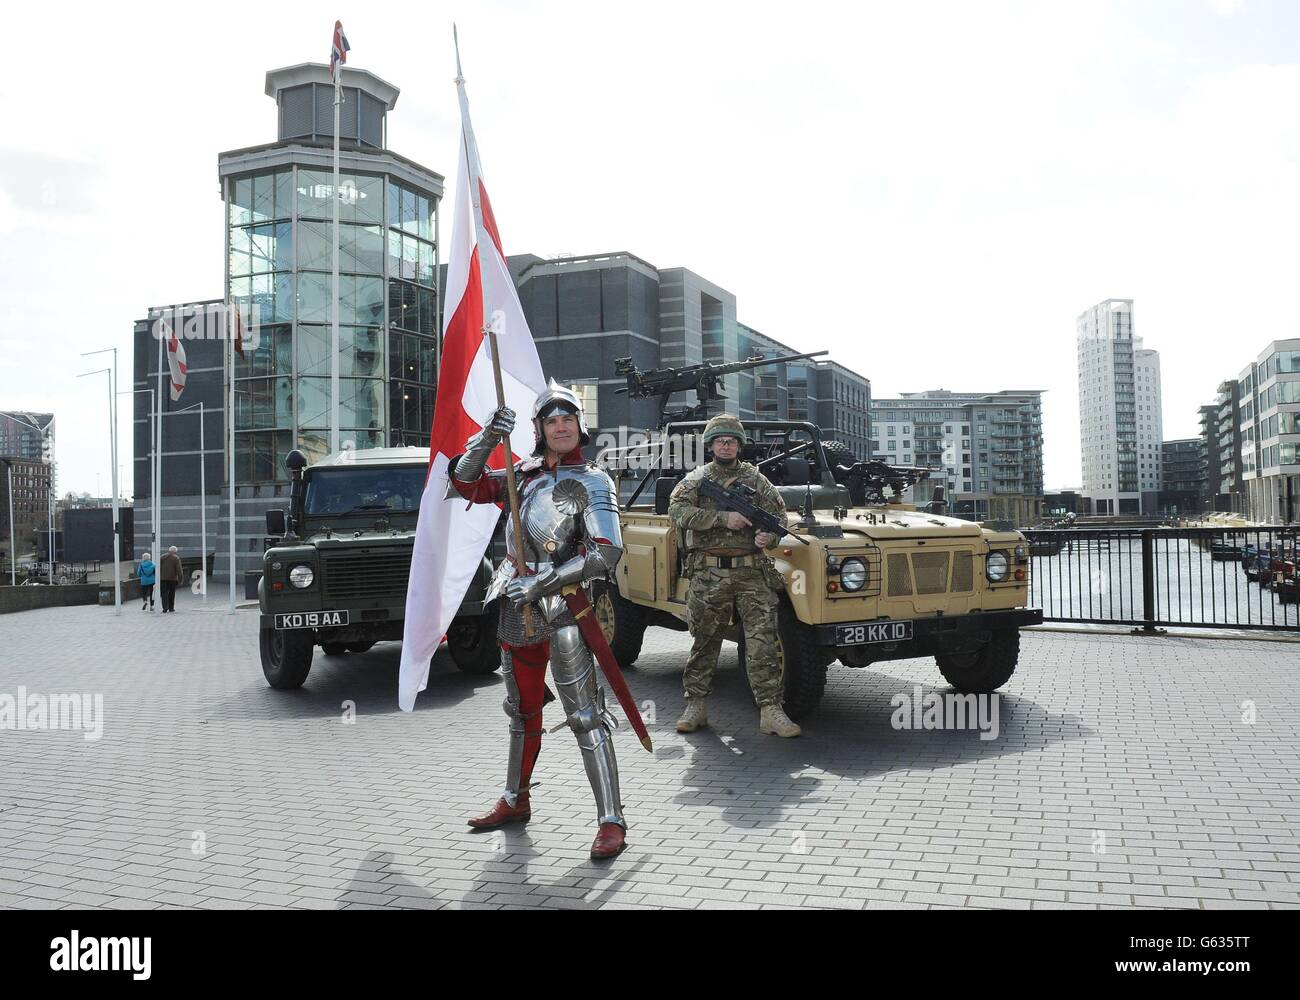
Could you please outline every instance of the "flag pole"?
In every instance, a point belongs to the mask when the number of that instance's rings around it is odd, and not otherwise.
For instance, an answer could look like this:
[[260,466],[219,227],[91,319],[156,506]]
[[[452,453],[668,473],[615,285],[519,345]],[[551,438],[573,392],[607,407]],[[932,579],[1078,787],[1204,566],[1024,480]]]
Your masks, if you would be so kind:
[[330,454],[338,454],[340,447],[340,373],[339,360],[340,342],[339,319],[339,298],[340,180],[340,108],[342,101],[341,81],[342,65],[341,60],[334,65],[333,199],[331,332],[330,403]]
[[[457,72],[456,83],[462,119],[462,141],[465,147],[477,243],[482,261],[489,239],[483,220],[481,200],[481,177],[476,144],[473,138],[459,50],[457,27],[454,23],[453,28]],[[524,556],[523,534],[511,443],[508,437],[503,440],[505,475],[515,550],[520,558],[516,568],[521,577],[529,572]],[[505,332],[501,328],[503,316],[486,317],[484,331],[487,338],[493,371],[498,409],[505,406],[503,380],[498,351],[497,334]],[[521,608],[526,638],[532,638],[536,633],[530,606],[524,603]]]
[[[157,559],[161,560],[161,534],[162,518],[161,501],[163,464],[162,459],[163,439],[162,411],[164,406],[162,372],[164,361],[162,327],[161,319],[158,331],[158,364],[155,419],[157,429],[155,455],[155,494],[153,499],[154,527],[154,552]],[[161,615],[161,602],[159,602],[159,609],[155,614]]]
[[223,431],[223,444],[228,444],[227,463],[229,496],[228,519],[228,551],[229,561],[228,614],[234,615],[236,611],[235,476],[235,355],[236,323],[238,318],[233,309],[234,299],[231,293],[230,270],[230,182],[228,178],[223,187],[223,199],[226,217],[224,246],[226,339],[228,344],[228,394]]
[[115,615],[121,615],[121,580],[120,567],[121,549],[118,470],[117,369],[117,348],[113,348],[113,366],[110,390],[111,460],[113,465],[111,478],[112,498],[111,509],[113,520],[114,569],[114,593]]
[[207,572],[206,545],[207,541],[206,520],[206,462],[205,439],[205,408],[203,402],[199,402],[200,439],[201,529],[200,578],[202,598],[205,607],[207,603]]

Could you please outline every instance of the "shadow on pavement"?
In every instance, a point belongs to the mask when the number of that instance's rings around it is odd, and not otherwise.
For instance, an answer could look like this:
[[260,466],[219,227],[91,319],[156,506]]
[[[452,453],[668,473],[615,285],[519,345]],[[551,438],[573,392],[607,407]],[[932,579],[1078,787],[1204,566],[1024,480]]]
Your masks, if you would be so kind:
[[[267,685],[256,663],[247,685],[218,706],[215,711],[216,717],[246,718],[260,706],[274,712],[276,718],[310,718],[338,716],[344,701],[354,702],[357,715],[375,716],[400,714],[397,699],[401,644],[397,642],[379,643],[367,652],[329,656],[317,648],[311,670],[303,687],[295,690],[276,690]],[[468,675],[456,667],[444,647],[434,657],[426,689],[417,699],[415,712],[436,711],[452,707],[471,697],[481,688],[499,687],[503,684],[499,672],[482,675]]]

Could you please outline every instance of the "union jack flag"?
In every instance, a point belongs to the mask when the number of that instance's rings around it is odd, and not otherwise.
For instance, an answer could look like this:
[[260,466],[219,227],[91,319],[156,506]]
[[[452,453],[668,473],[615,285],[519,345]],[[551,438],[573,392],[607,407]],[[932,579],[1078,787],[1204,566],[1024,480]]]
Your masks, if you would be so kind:
[[347,60],[347,52],[351,49],[340,21],[336,21],[334,31],[331,50],[330,68],[332,78],[336,83],[339,78],[340,67]]

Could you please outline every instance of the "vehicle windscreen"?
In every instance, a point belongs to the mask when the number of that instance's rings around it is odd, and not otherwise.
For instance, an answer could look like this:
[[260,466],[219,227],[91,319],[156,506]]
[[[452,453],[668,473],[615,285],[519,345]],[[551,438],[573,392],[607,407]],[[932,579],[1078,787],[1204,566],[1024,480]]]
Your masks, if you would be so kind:
[[407,467],[322,469],[311,472],[306,488],[304,510],[307,515],[340,515],[352,513],[417,512],[428,472],[424,465]]

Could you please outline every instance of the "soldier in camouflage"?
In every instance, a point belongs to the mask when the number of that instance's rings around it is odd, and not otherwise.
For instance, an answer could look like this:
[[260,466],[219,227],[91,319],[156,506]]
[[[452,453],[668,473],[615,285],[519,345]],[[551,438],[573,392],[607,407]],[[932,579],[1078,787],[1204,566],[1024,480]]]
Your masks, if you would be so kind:
[[712,500],[698,496],[699,482],[707,476],[725,486],[741,483],[755,489],[761,507],[780,517],[786,511],[779,493],[754,465],[739,460],[739,449],[745,441],[744,427],[736,417],[724,414],[708,420],[703,443],[713,451],[713,461],[689,473],[670,495],[669,519],[684,534],[685,572],[689,578],[687,604],[693,644],[683,677],[687,706],[677,725],[677,732],[689,733],[707,725],[706,698],[710,691],[723,636],[737,612],[743,627],[748,678],[760,711],[760,732],[786,737],[798,736],[802,730],[783,713],[782,680],[777,651],[777,595],[783,584],[767,552],[780,542],[775,534],[753,530],[749,521],[738,512],[718,510]]

